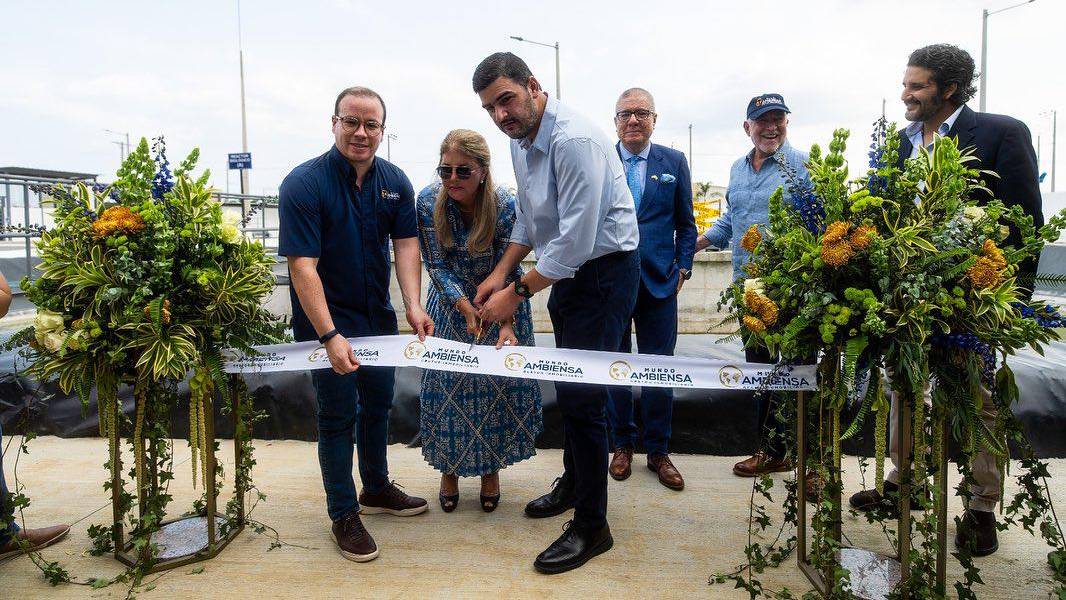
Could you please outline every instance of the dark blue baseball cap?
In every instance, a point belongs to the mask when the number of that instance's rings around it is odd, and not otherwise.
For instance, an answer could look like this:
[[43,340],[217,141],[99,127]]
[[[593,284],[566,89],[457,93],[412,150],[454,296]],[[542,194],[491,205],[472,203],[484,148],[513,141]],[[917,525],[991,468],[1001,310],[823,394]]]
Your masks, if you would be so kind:
[[747,120],[753,120],[768,112],[776,110],[783,110],[786,114],[791,112],[785,103],[783,98],[780,94],[772,93],[765,93],[751,99],[747,107]]

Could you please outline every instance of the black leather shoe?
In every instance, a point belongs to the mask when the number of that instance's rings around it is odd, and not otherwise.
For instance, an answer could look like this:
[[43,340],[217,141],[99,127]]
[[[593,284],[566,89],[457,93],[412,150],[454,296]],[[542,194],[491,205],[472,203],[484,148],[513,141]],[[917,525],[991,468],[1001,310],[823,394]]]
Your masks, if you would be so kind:
[[971,555],[975,557],[989,556],[998,550],[998,539],[995,515],[991,512],[967,509],[959,522],[955,538],[955,544],[958,549],[969,548]]
[[565,572],[582,566],[592,558],[609,550],[614,545],[608,524],[604,524],[602,528],[596,529],[586,529],[570,522],[562,535],[535,559],[534,566],[537,571],[546,574],[555,574]]
[[525,514],[532,518],[545,518],[558,515],[574,507],[575,498],[573,484],[565,477],[556,478],[551,492],[529,502],[525,508]]
[[[889,518],[898,518],[898,512],[899,486],[889,481],[884,481],[883,486],[884,494],[880,493],[875,489],[863,490],[852,495],[849,500],[850,506],[861,512],[869,512],[876,511]],[[920,510],[921,505],[912,487],[911,510]],[[930,497],[926,489],[925,496],[927,502]]]

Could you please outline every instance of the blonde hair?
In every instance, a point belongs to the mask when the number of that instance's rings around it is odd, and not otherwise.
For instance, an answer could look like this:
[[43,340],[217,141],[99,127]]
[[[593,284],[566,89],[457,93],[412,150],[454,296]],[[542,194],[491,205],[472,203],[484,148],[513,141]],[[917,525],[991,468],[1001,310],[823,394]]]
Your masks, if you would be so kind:
[[[450,150],[454,150],[474,160],[478,164],[483,176],[474,198],[474,219],[468,238],[468,247],[471,251],[484,252],[492,247],[498,211],[495,189],[490,172],[490,154],[486,140],[477,132],[465,129],[455,129],[448,133],[441,145],[440,150],[441,155]],[[433,220],[438,240],[442,247],[452,247],[455,242],[446,216],[447,194],[445,188],[441,185],[434,208]]]

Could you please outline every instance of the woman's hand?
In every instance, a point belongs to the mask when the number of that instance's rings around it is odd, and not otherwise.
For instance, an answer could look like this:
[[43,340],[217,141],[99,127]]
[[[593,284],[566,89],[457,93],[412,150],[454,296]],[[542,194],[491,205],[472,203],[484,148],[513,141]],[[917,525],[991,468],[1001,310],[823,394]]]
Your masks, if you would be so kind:
[[518,341],[514,331],[513,324],[509,321],[500,324],[499,331],[499,337],[496,345],[496,349],[500,349],[504,346],[518,346]]
[[468,334],[473,335],[477,334],[479,327],[479,318],[477,314],[477,310],[467,298],[463,297],[456,304],[456,308],[462,315],[466,322],[466,330]]

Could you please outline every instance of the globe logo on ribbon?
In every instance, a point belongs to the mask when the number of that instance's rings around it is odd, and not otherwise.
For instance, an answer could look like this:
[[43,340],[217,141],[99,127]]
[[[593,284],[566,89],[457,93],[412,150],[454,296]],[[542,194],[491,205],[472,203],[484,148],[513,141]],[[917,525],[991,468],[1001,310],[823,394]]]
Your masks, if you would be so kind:
[[627,380],[632,372],[632,367],[625,361],[619,360],[612,363],[609,368],[609,373],[612,378],[616,380]]
[[404,355],[406,358],[414,360],[420,358],[426,351],[426,346],[422,343],[418,341],[413,341],[407,345],[404,351]]
[[526,362],[524,355],[517,353],[511,353],[506,356],[504,360],[504,366],[508,369],[514,371],[520,371]]
[[727,387],[731,388],[739,386],[743,379],[743,372],[738,368],[732,365],[722,366],[719,372],[719,376],[721,383]]
[[328,353],[324,346],[318,346],[308,357],[308,362],[314,363],[324,361],[328,361]]

